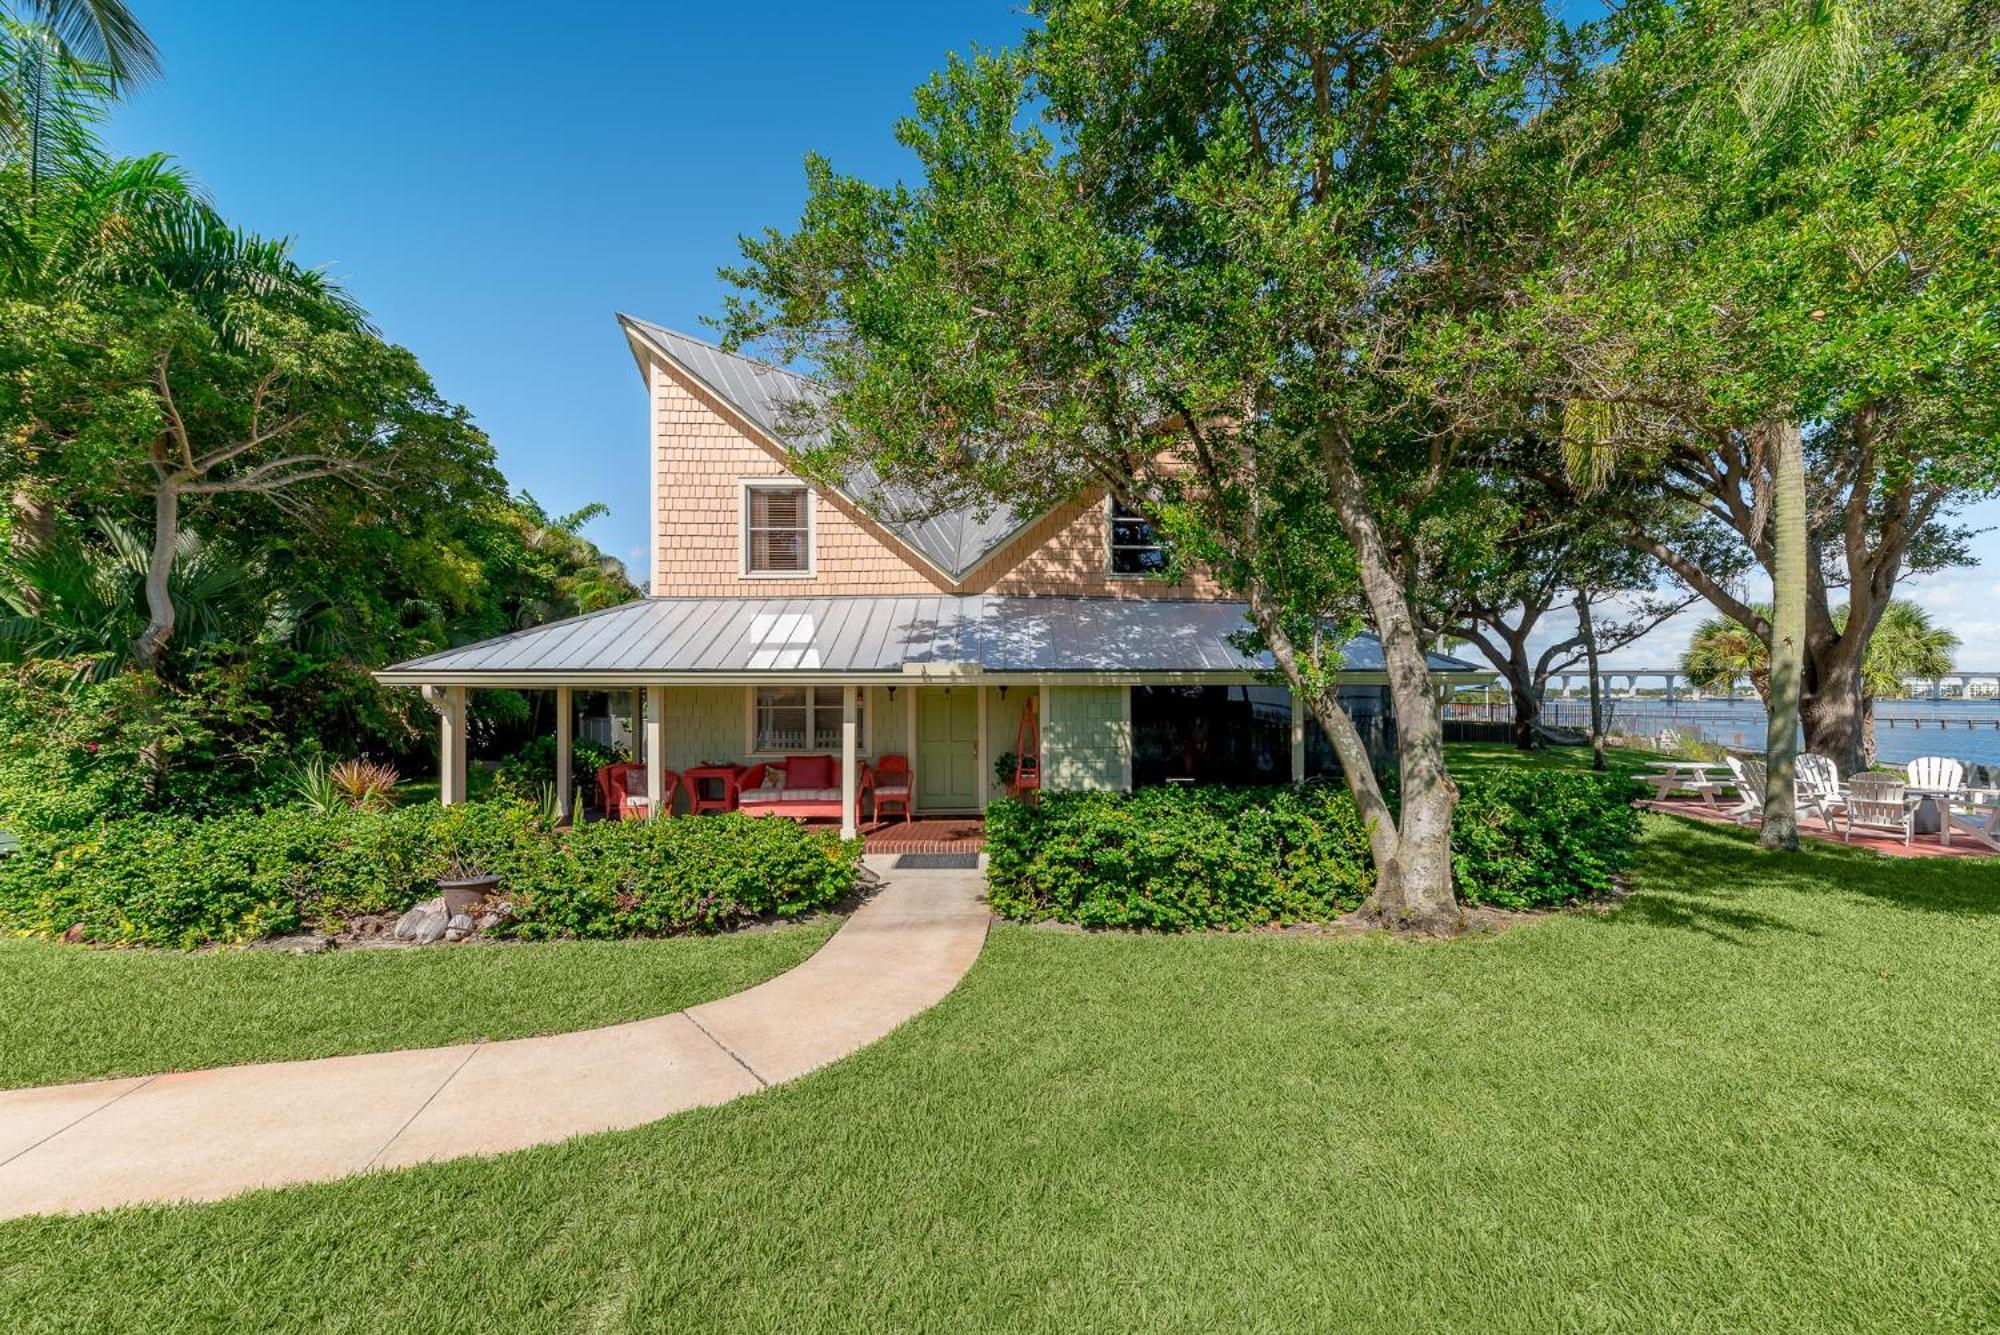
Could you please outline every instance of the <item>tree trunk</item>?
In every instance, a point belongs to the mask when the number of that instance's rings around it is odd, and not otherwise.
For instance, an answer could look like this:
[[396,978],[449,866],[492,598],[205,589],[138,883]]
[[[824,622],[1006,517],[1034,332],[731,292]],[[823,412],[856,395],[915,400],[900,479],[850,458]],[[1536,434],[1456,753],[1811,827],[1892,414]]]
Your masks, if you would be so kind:
[[1862,703],[1862,723],[1861,727],[1862,743],[1863,769],[1872,768],[1875,763],[1877,754],[1875,732],[1875,699],[1871,696],[1864,696]]
[[1589,598],[1580,590],[1575,598],[1580,632],[1584,645],[1588,678],[1587,691],[1589,703],[1589,732],[1593,755],[1592,769],[1601,772],[1606,770],[1605,735],[1597,643]]
[[1536,730],[1540,715],[1541,705],[1539,697],[1531,690],[1524,690],[1517,684],[1510,681],[1514,722],[1515,745],[1519,751],[1534,751],[1540,744],[1540,738]]
[[1362,914],[1399,929],[1441,934],[1459,930],[1461,917],[1452,887],[1450,829],[1458,794],[1444,761],[1442,719],[1430,677],[1421,629],[1366,499],[1366,488],[1344,439],[1329,430],[1321,436],[1329,487],[1343,530],[1353,547],[1362,590],[1382,650],[1391,704],[1397,724],[1402,799],[1393,852],[1377,860],[1375,889]]
[[170,580],[178,537],[179,491],[173,486],[163,483],[155,489],[155,529],[145,585],[149,622],[134,645],[134,659],[144,671],[157,675],[161,659],[175,629],[175,610],[171,599]]
[[1770,649],[1770,696],[1766,748],[1767,782],[1760,844],[1767,849],[1797,850],[1795,771],[1800,723],[1800,692],[1805,647],[1808,544],[1801,436],[1796,423],[1765,423],[1773,480],[1772,516],[1774,608]]

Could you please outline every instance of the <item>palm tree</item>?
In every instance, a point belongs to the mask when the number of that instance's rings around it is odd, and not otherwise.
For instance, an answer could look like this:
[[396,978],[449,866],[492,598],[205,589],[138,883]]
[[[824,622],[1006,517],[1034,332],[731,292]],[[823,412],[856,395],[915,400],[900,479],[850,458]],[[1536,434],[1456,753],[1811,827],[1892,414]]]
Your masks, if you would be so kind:
[[[1770,697],[1769,649],[1759,634],[1732,618],[1719,615],[1702,621],[1695,631],[1679,665],[1692,684],[1705,691],[1733,693],[1737,682],[1747,679],[1768,710]],[[1751,610],[1768,620],[1772,609],[1760,603]]]
[[[1863,746],[1866,759],[1872,764],[1875,758],[1874,705],[1877,698],[1893,698],[1903,696],[1906,677],[1938,677],[1951,673],[1955,667],[1954,651],[1961,641],[1953,631],[1935,625],[1922,607],[1908,600],[1894,599],[1886,607],[1869,642],[1862,669]],[[1846,606],[1832,613],[1836,628],[1844,631],[1847,618]]]
[[[1955,671],[1954,651],[1961,641],[1954,632],[1935,625],[1922,607],[1906,599],[1894,599],[1886,606],[1866,652],[1862,670],[1864,745],[1870,762],[1874,758],[1873,710],[1875,699],[1902,696],[1906,677],[1939,677]],[[1732,690],[1736,681],[1747,678],[1769,708],[1770,664],[1768,648],[1761,636],[1730,617],[1715,617],[1699,624],[1681,661],[1681,670],[1703,690]],[[1843,605],[1831,613],[1836,630],[1844,631],[1849,610]],[[1769,621],[1772,608],[1758,603],[1751,611]]]
[[[158,53],[151,40],[123,0],[0,0],[0,66],[11,72],[28,71],[45,84],[65,77],[57,67],[90,72],[90,78],[101,83],[106,96],[115,97],[148,81],[159,73]],[[48,111],[14,79],[0,81],[0,151],[18,152],[24,139],[50,127],[35,122],[35,113]]]
[[[53,658],[76,664],[79,678],[103,681],[134,665],[134,647],[148,617],[145,586],[151,555],[148,539],[113,520],[99,519],[89,540],[66,533],[24,555],[0,561],[0,663]],[[176,546],[170,590],[185,642],[197,645],[257,638],[274,629],[290,634],[289,605],[267,599],[258,570],[189,530],[182,530]]]

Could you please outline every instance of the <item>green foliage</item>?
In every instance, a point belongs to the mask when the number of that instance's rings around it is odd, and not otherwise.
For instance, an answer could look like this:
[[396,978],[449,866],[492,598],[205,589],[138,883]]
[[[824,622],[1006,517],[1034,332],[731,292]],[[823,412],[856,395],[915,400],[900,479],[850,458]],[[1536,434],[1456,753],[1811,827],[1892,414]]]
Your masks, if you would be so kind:
[[1055,919],[1087,926],[1183,930],[1251,927],[1262,923],[1325,920],[1359,906],[1371,883],[1366,832],[1347,794],[1322,785],[1287,789],[1241,789],[1168,786],[1133,793],[1044,793],[1037,804],[1007,798],[988,806],[986,821],[990,903],[1005,916],[1028,920]]
[[526,937],[653,935],[724,929],[761,916],[790,916],[830,906],[854,888],[860,847],[784,820],[741,817],[598,823],[569,832],[554,831],[527,803],[493,802],[443,808],[425,805],[384,812],[340,809],[323,815],[298,806],[212,819],[143,815],[112,821],[84,834],[28,832],[18,854],[0,863],[0,928],[56,936],[78,927],[90,942],[176,947],[241,942],[310,925],[335,925],[352,915],[398,911],[435,894],[437,878],[467,868],[498,876],[517,913],[508,930]]
[[[544,785],[552,785],[555,777],[555,738],[546,734],[537,734],[500,762],[494,778],[501,791],[518,796],[534,796]],[[575,738],[572,747],[572,790],[584,801],[593,793],[597,771],[621,758],[613,749],[587,739]]]
[[1547,908],[1612,891],[1616,876],[1631,860],[1640,828],[1638,811],[1631,805],[1639,790],[1632,780],[1606,775],[1523,770],[1496,772],[1466,785],[1453,821],[1453,870],[1463,902],[1513,909]]
[[[1054,919],[1086,926],[1183,930],[1325,920],[1359,907],[1373,882],[1367,835],[1349,794],[1322,784],[1288,788],[1242,789],[1169,786],[1134,793],[1046,793],[1037,804],[1005,799],[988,808],[989,901],[1004,916],[1033,921]],[[1458,896],[1463,903],[1518,909],[1550,907],[1605,893],[1631,857],[1639,826],[1631,779],[1583,773],[1502,770],[1464,781],[1453,829],[1453,868]]]

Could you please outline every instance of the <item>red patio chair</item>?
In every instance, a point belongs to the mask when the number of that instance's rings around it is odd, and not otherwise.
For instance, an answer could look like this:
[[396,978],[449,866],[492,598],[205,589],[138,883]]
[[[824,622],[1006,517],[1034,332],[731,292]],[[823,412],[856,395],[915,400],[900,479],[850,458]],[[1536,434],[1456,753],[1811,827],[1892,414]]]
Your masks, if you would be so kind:
[[876,820],[884,820],[884,807],[900,806],[905,823],[912,819],[913,774],[907,755],[889,754],[881,757],[875,767],[873,792],[874,796],[874,815]]

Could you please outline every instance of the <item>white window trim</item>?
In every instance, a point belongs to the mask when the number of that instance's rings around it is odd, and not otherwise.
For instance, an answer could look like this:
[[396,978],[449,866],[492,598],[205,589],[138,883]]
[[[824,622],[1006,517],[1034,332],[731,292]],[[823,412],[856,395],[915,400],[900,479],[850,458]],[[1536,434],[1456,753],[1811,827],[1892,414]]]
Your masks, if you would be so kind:
[[[797,751],[758,750],[756,746],[756,692],[761,689],[787,689],[789,684],[781,682],[769,682],[764,684],[744,687],[744,734],[743,755],[753,762],[771,762],[797,756],[832,754],[838,764],[841,749],[838,743],[827,749],[813,748]],[[876,710],[868,700],[869,687],[860,686],[860,736],[858,740],[858,755],[871,760],[875,756],[871,743]],[[789,688],[811,691],[816,689],[840,691],[845,687],[822,683]]]
[[[774,475],[767,477],[738,478],[739,498],[737,509],[739,533],[739,578],[759,580],[790,580],[816,578],[817,521],[817,493],[805,483],[797,479]],[[776,490],[781,488],[805,492],[806,540],[806,569],[797,572],[775,571],[755,572],[749,568],[750,542],[750,494],[752,490]]]
[[[1114,494],[1107,491],[1103,505],[1103,514],[1105,542],[1104,573],[1106,578],[1117,580],[1149,580],[1158,581],[1162,578],[1158,573],[1143,571],[1122,572],[1115,569],[1115,510],[1117,502]],[[1154,543],[1164,554],[1166,549],[1165,541]]]

